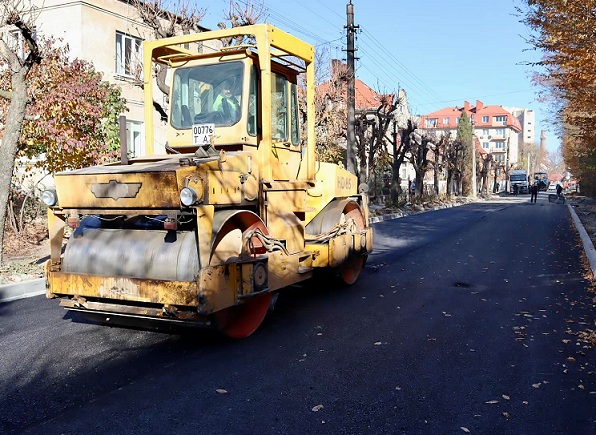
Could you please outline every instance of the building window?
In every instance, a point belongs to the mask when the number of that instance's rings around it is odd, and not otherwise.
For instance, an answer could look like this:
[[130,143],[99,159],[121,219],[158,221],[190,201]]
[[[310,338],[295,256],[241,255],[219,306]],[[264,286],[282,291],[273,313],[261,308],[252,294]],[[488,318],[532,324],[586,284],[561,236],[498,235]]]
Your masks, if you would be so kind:
[[482,135],[484,136],[488,136],[490,134],[490,130],[488,129],[483,129],[482,131]]
[[502,115],[500,116],[495,116],[494,118],[494,122],[495,124],[506,125],[507,123],[507,117],[506,115]]
[[504,142],[495,142],[495,148],[499,150],[503,150],[504,148]]
[[495,132],[495,136],[500,137],[504,137],[505,135],[505,129],[496,129]]
[[22,59],[24,58],[24,40],[21,33],[18,29],[8,31],[8,45],[10,49]]
[[488,123],[489,121],[489,116],[482,116],[482,122],[484,123]]
[[489,142],[483,142],[482,144],[482,148],[488,150],[490,145],[489,146]]
[[425,127],[428,128],[436,128],[438,123],[438,119],[434,118],[430,119],[426,119],[425,122]]
[[[5,41],[7,42],[8,48],[16,54],[20,59],[24,59],[28,52],[28,48],[26,45],[25,40],[20,30],[15,28],[6,30],[5,34],[0,33],[0,37],[5,35]],[[34,27],[32,36],[35,41],[37,38],[36,30]]]
[[127,148],[129,158],[144,156],[143,139],[143,123],[135,121],[128,121],[127,119],[126,124]]
[[448,125],[449,123],[449,117],[445,117],[444,119],[443,117],[443,124]]
[[118,32],[116,32],[116,74],[137,78],[141,78],[142,74],[142,40],[138,38]]

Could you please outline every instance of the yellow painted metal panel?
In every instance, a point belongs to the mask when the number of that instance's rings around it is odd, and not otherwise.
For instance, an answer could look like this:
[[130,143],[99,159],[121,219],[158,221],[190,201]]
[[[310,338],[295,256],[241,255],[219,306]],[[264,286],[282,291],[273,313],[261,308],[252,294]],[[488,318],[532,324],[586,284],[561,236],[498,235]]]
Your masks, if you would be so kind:
[[304,224],[296,214],[305,210],[305,201],[306,199],[304,190],[285,190],[283,191],[266,191],[266,198],[267,203],[266,210],[266,222],[269,232],[272,236],[286,241],[286,247],[290,253],[300,252],[304,250]]
[[357,177],[344,169],[333,164],[321,162],[316,175],[316,182],[314,187],[308,190],[307,195],[307,205],[308,211],[306,215],[306,223],[308,224],[316,215],[321,210],[333,199],[353,196],[357,195]]
[[64,229],[66,225],[64,220],[59,217],[55,215],[52,209],[48,209],[48,226],[50,245],[50,258],[52,263],[56,263],[60,261],[60,257],[63,243]]
[[59,175],[55,177],[55,183],[59,198],[59,206],[64,208],[168,208],[180,206],[178,185],[175,172],[155,172],[153,173],[99,174],[84,175],[80,174],[70,175]]
[[163,281],[118,277],[107,277],[103,276],[70,274],[59,272],[50,272],[47,278],[53,295],[68,295],[100,298],[160,304],[166,304],[186,306],[197,306],[198,302],[197,296],[199,288],[195,282]]
[[233,263],[212,267],[205,267],[200,271],[198,279],[199,287],[199,297],[203,302],[200,314],[209,314],[229,307],[235,305],[238,291],[241,285],[241,272],[237,263]]
[[287,256],[282,252],[274,252],[269,254],[268,260],[269,272],[269,287],[270,291],[274,291],[303,280],[307,279],[311,277],[311,273],[303,270],[301,260],[304,256],[304,253]]

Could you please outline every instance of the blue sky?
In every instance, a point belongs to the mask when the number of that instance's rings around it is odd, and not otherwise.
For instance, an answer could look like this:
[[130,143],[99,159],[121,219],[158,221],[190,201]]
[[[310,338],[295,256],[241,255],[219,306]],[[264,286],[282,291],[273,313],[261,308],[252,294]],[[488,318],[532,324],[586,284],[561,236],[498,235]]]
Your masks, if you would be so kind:
[[[548,129],[547,106],[536,101],[537,88],[532,85],[530,78],[531,68],[526,63],[538,60],[540,56],[526,41],[530,31],[516,17],[515,7],[521,4],[521,0],[479,0],[473,1],[451,0],[353,0],[355,21],[360,27],[356,42],[357,54],[357,77],[379,92],[393,92],[399,87],[406,89],[412,113],[425,114],[445,107],[463,105],[464,99],[474,105],[477,99],[488,105],[512,106],[533,109],[536,114],[536,141],[540,136],[540,130],[546,130],[548,150],[557,151],[560,140]],[[329,53],[332,58],[345,59],[346,38],[345,32],[347,0],[263,0],[267,21]],[[228,4],[228,0],[212,0],[206,7],[208,12],[201,24],[213,28],[220,21]]]

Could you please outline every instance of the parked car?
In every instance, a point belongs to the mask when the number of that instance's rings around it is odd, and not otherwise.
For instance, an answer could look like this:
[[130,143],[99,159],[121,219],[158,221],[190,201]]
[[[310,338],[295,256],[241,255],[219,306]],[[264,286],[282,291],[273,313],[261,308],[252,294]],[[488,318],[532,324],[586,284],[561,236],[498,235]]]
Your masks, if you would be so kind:
[[556,189],[557,183],[550,183],[547,190],[549,192],[555,192],[556,194]]

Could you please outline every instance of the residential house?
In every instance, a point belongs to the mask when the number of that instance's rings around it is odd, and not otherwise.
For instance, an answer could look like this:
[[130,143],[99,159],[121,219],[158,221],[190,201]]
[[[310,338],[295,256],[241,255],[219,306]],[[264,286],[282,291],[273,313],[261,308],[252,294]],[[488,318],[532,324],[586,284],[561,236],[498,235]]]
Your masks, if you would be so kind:
[[518,118],[501,106],[491,105],[486,106],[478,99],[475,106],[471,106],[468,101],[464,101],[464,107],[450,107],[441,109],[421,117],[419,128],[427,132],[433,133],[439,136],[449,133],[455,138],[460,117],[464,111],[471,120],[473,128],[473,134],[479,141],[482,148],[493,155],[495,161],[515,165],[518,161],[519,143],[522,128]]
[[[71,58],[78,58],[92,62],[96,70],[103,74],[103,79],[121,87],[123,96],[127,102],[126,122],[128,151],[133,156],[145,156],[144,129],[144,106],[143,91],[139,84],[142,74],[143,41],[154,39],[152,30],[142,22],[137,11],[130,0],[32,0],[36,16],[36,34],[40,36],[58,38],[69,47]],[[157,129],[155,136],[154,153],[165,153],[165,126],[160,125],[160,114],[154,112],[155,125],[163,127]],[[163,94],[155,94],[155,100],[163,107],[167,107],[167,100]]]

